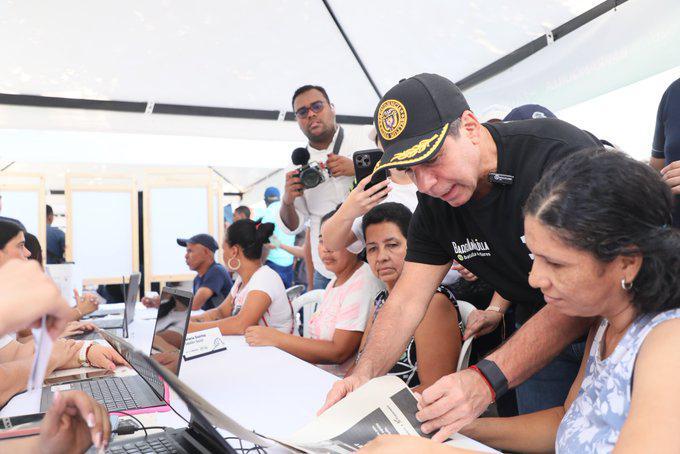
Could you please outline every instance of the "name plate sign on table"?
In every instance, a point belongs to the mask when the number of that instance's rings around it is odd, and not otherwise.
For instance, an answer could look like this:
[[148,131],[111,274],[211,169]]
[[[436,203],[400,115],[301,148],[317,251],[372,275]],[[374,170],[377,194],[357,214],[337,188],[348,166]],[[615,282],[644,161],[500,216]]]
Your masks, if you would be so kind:
[[183,357],[187,360],[198,358],[214,353],[226,350],[226,346],[223,341],[221,331],[216,327],[187,334],[185,342]]

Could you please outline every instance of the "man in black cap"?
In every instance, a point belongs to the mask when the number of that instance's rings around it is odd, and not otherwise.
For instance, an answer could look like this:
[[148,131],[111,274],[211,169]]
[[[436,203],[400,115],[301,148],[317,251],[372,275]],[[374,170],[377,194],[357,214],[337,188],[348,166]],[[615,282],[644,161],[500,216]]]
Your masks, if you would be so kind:
[[437,432],[433,439],[442,441],[475,418],[510,387],[517,386],[548,363],[572,342],[584,335],[591,321],[564,316],[545,304],[541,292],[528,284],[528,276],[532,266],[532,257],[524,242],[522,206],[547,166],[580,149],[601,148],[600,142],[588,133],[560,120],[546,119],[480,125],[457,86],[442,76],[422,74],[402,81],[385,94],[376,110],[374,118],[385,153],[375,170],[392,168],[405,169],[417,185],[419,203],[410,225],[406,262],[401,276],[374,325],[360,360],[350,376],[335,384],[327,398],[325,409],[371,378],[386,373],[398,358],[426,312],[428,302],[454,260],[489,283],[496,291],[476,330],[478,335],[486,333],[489,326],[495,326],[511,301],[516,305],[517,317],[526,323],[505,345],[472,368],[444,377],[423,392],[418,417],[425,433]]
[[229,293],[233,284],[231,279],[224,266],[214,261],[214,254],[220,248],[212,236],[208,234],[198,234],[188,239],[177,239],[177,244],[186,248],[185,260],[190,269],[197,272],[193,282],[193,290],[194,294],[192,310],[202,309],[207,311],[220,305]]

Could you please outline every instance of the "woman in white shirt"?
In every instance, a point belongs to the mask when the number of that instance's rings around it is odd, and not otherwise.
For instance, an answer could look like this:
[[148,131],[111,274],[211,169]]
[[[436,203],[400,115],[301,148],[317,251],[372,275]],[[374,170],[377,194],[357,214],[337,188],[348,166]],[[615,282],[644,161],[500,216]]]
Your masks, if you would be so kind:
[[[347,372],[359,347],[373,299],[382,288],[381,283],[373,275],[368,265],[362,262],[353,254],[346,249],[330,250],[325,246],[324,239],[319,237],[319,254],[326,268],[336,275],[328,284],[321,303],[309,322],[311,338],[302,338],[298,336],[282,334],[274,330],[261,327],[251,327],[246,332],[246,341],[252,346],[275,346],[306,361],[316,364],[335,375],[342,376]],[[322,225],[333,213],[329,213],[321,219]]]
[[223,335],[242,335],[248,327],[258,325],[271,328],[284,333],[292,333],[294,329],[294,316],[292,307],[287,298],[282,280],[277,273],[267,266],[262,264],[263,245],[267,243],[274,230],[274,224],[257,222],[247,219],[234,222],[228,229],[223,246],[223,256],[227,267],[238,275],[230,293],[221,305],[200,315],[192,317],[189,327],[189,333],[218,326]]

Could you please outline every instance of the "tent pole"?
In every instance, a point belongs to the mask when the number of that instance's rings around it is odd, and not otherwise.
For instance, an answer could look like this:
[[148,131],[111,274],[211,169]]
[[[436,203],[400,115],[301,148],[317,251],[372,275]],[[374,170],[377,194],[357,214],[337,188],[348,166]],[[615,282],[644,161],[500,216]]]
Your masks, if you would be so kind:
[[327,0],[322,0],[322,1],[326,8],[339,31],[347,44],[349,48],[362,70],[379,99],[382,98],[382,94],[375,83],[364,64],[344,30]]

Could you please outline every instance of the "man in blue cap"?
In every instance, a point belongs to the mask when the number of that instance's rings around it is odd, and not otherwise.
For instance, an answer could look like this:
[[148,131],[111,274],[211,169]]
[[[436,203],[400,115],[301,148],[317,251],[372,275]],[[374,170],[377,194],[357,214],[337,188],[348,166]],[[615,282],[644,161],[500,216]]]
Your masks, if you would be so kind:
[[190,269],[197,272],[193,282],[193,290],[194,294],[192,310],[208,310],[219,306],[230,292],[233,283],[224,266],[214,261],[214,254],[220,248],[212,236],[208,234],[197,234],[188,239],[177,239],[177,244],[186,248],[185,260]]
[[503,119],[503,121],[513,121],[544,118],[551,118],[555,119],[557,118],[555,114],[545,107],[535,104],[525,104],[517,107],[511,110]]
[[285,250],[293,250],[289,248],[294,247],[295,236],[284,233],[281,229],[277,221],[281,203],[280,200],[280,191],[275,187],[268,187],[265,191],[264,196],[264,200],[267,207],[262,218],[262,222],[272,222],[275,226],[274,234],[270,240],[273,247],[269,252],[266,262],[267,265],[279,274],[286,288],[292,286],[294,274],[293,269],[294,256]]

